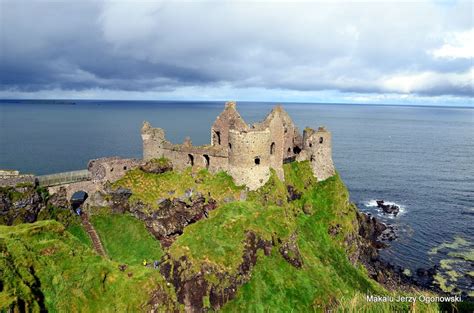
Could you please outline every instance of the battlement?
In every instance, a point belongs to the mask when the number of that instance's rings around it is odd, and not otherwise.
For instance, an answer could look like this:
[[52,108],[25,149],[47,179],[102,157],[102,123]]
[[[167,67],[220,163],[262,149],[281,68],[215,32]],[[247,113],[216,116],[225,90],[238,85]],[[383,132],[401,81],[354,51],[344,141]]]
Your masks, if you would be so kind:
[[310,159],[314,175],[321,181],[335,174],[331,153],[332,149],[330,133],[323,127],[319,127],[317,131],[306,127],[302,136],[283,106],[276,106],[263,121],[250,125],[245,122],[237,110],[235,102],[227,102],[222,113],[217,117],[211,128],[211,145],[193,146],[191,141],[188,137],[182,144],[174,144],[165,139],[165,130],[158,128],[153,128],[148,122],[144,122],[141,132],[143,143],[143,157],[145,161],[155,158],[166,157],[173,163],[174,168],[181,170],[189,166],[193,167],[206,168],[212,172],[226,171],[233,177],[236,183],[245,185],[252,190],[256,189],[264,184],[270,176],[270,168],[274,169],[280,179],[284,180],[283,164],[296,160],[301,161]]

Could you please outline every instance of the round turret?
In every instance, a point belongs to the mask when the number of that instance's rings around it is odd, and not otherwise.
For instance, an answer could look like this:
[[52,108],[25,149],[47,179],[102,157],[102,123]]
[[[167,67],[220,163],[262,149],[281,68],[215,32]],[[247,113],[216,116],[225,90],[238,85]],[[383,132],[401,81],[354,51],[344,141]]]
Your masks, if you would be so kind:
[[266,183],[270,176],[270,153],[269,148],[271,144],[271,138],[270,131],[268,129],[256,131],[245,131],[229,130],[229,174],[233,177],[236,184],[240,185],[245,184],[251,190],[255,190]]
[[319,127],[317,131],[309,128],[305,129],[303,137],[304,143],[304,148],[307,154],[310,161],[314,176],[320,181],[327,179],[335,174],[335,170],[332,159],[332,150],[331,133],[323,127]]

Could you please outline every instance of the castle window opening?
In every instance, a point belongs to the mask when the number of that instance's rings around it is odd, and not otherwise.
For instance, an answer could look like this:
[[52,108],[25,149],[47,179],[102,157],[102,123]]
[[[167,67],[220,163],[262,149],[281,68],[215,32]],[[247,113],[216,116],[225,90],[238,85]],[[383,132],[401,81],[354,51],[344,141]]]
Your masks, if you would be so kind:
[[218,145],[221,145],[221,135],[220,131],[215,131],[215,141],[217,141]]
[[192,154],[188,154],[189,162],[191,166],[194,166],[194,158]]
[[293,153],[295,154],[299,154],[301,152],[301,148],[300,148],[297,146],[296,145],[293,149]]
[[315,161],[315,159],[314,155],[311,155],[310,160],[311,162]]
[[124,165],[123,170],[127,170],[127,166],[125,166]]
[[232,144],[231,143],[227,144],[229,145],[229,149],[232,149]]
[[291,148],[289,147],[287,151],[289,153],[291,153]]
[[110,172],[113,172],[114,169],[112,168],[110,168]]
[[258,165],[260,164],[260,158],[256,157],[254,160],[255,164]]
[[319,143],[322,144],[324,139],[322,138],[324,137],[320,137],[319,139]]
[[275,143],[273,141],[270,147],[270,154],[274,154],[275,147]]
[[205,160],[206,169],[208,169],[210,164],[210,157],[206,154],[203,155],[203,156]]
[[310,147],[312,147],[312,143],[310,141],[309,146]]

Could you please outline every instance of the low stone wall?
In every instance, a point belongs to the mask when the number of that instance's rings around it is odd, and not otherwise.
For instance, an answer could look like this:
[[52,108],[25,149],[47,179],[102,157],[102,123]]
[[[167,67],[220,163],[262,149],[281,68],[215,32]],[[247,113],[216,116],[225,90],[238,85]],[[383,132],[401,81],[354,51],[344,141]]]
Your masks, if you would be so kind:
[[31,184],[35,184],[35,176],[30,174],[20,174],[16,175],[12,175],[8,176],[9,175],[0,176],[0,186],[8,186],[13,187],[19,185],[17,184],[22,184],[26,183]]

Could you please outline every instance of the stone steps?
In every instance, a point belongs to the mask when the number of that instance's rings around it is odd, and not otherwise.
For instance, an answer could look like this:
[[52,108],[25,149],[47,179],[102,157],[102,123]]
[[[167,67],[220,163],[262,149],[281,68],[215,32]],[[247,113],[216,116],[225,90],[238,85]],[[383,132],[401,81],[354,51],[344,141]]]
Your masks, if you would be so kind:
[[90,237],[92,241],[94,249],[100,255],[105,257],[106,256],[106,252],[96,231],[92,224],[90,223],[88,214],[84,212],[81,215],[81,217],[82,223],[86,231]]

